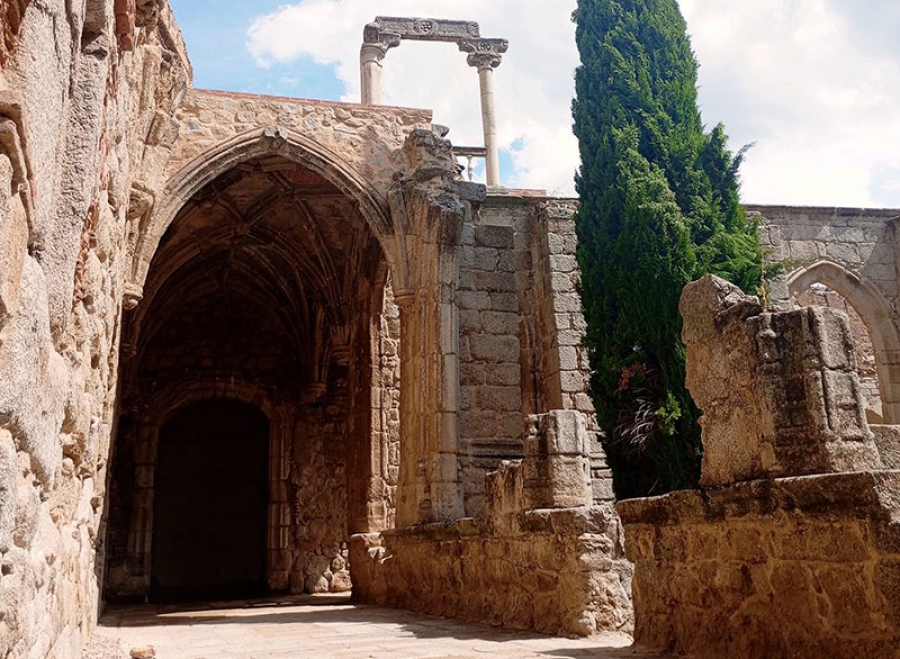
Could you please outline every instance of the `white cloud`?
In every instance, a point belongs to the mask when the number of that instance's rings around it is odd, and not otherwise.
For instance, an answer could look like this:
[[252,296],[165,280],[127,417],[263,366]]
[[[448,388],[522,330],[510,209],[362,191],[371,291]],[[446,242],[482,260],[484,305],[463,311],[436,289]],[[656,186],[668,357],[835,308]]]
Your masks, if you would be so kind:
[[[876,0],[863,11],[847,11],[841,0],[681,0],[699,61],[702,109],[707,123],[724,122],[734,148],[756,141],[743,167],[743,199],[755,203],[867,206],[900,206],[900,62],[900,53],[886,26],[895,25],[899,14],[892,0]],[[377,14],[442,17],[480,21],[483,35],[509,38],[511,46],[495,76],[501,145],[511,153],[515,171],[503,173],[505,185],[544,189],[560,194],[573,194],[572,176],[578,164],[577,144],[571,133],[570,103],[574,88],[573,73],[578,61],[570,15],[577,0],[456,0],[448,10],[446,0],[303,0],[257,20],[248,31],[248,47],[259,63],[284,63],[303,56],[334,66],[346,89],[345,101],[359,98],[358,56],[363,26]],[[387,55],[384,72],[385,103],[434,108],[436,122],[449,125],[456,144],[482,144],[477,76],[453,45],[407,42]]]
[[[570,102],[574,91],[573,75],[578,59],[574,44],[574,26],[569,19],[576,0],[553,0],[552,11],[545,0],[491,0],[455,0],[449,10],[446,1],[432,0],[304,0],[257,20],[248,31],[248,48],[260,64],[283,62],[309,55],[322,64],[336,64],[337,75],[346,87],[345,101],[359,101],[359,53],[364,25],[379,15],[422,16],[479,21],[482,36],[509,38],[511,48],[494,74],[500,147],[510,152],[515,171],[502,173],[507,186],[547,189],[560,194],[574,194],[573,177],[578,161],[577,142],[571,132]],[[389,52],[384,62],[383,91],[385,104],[433,108],[436,122],[451,126],[450,138],[459,145],[483,145],[477,71],[466,64],[466,57],[454,44],[407,42]]]
[[836,10],[837,0],[756,0],[752,3],[711,0],[682,0],[682,4],[700,66],[701,102],[706,122],[723,120],[735,146],[755,141],[742,170],[744,200],[756,203],[858,206],[900,206],[897,174],[900,169],[900,152],[894,145],[900,144],[900,65],[888,42],[863,44],[866,31],[878,36],[892,13],[896,26],[897,9],[853,13]]

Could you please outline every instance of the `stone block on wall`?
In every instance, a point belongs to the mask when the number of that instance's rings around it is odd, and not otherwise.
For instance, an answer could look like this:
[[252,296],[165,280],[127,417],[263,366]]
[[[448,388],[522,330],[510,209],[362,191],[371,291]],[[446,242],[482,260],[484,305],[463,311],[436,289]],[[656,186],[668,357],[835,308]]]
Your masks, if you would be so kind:
[[684,318],[683,339],[687,346],[687,385],[702,412],[704,454],[701,483],[710,487],[758,478],[875,469],[883,467],[865,417],[865,404],[858,378],[852,336],[847,315],[832,309],[810,307],[787,312],[765,313],[756,298],[744,295],[740,289],[711,275],[685,287],[680,306]]

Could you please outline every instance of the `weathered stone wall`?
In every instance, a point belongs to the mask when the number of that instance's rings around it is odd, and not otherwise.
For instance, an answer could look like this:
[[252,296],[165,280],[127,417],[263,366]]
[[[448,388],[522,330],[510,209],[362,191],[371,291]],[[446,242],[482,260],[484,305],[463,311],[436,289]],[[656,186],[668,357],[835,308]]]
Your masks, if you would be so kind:
[[821,656],[836,659],[862,657],[895,658],[900,637],[900,526],[895,522],[900,484],[900,472],[863,472],[750,482],[703,492],[682,492],[655,499],[629,501],[617,505],[625,527],[627,556],[634,562],[635,639],[639,645],[701,658],[739,657],[749,659],[772,659]]
[[594,506],[590,478],[589,442],[586,417],[577,412],[559,410],[546,415],[529,417],[523,461],[505,462],[489,477],[485,496],[486,514],[482,517],[465,519],[449,524],[421,526],[353,537],[351,545],[355,601],[392,606],[547,633],[585,635],[601,631],[631,631],[633,621],[630,598],[631,565],[624,558],[621,529],[616,513],[609,504]]
[[156,14],[152,25],[138,19],[137,46],[131,50],[135,36],[115,29],[114,3],[99,0],[78,4],[55,1],[0,3],[3,44],[0,48],[0,396],[0,516],[2,560],[0,654],[11,657],[76,657],[97,616],[99,576],[103,569],[103,517],[110,438],[115,419],[120,312],[125,270],[124,233],[131,181],[137,178],[158,182],[163,172],[136,145],[144,142],[144,127],[131,112],[136,106],[171,111],[188,85],[189,68],[177,28],[166,6]]
[[179,140],[166,169],[168,176],[173,176],[191,160],[243,133],[269,126],[278,126],[308,138],[329,151],[359,174],[372,186],[383,193],[390,188],[393,173],[408,168],[401,146],[413,129],[430,127],[431,111],[424,110],[358,105],[203,90],[191,90],[175,117],[178,127]]
[[399,310],[394,301],[392,288],[389,283],[385,290],[383,307],[374,336],[375,346],[373,352],[373,382],[371,396],[374,424],[372,430],[372,479],[367,500],[367,516],[370,521],[370,529],[374,531],[394,528],[396,520],[396,492],[399,475],[400,455],[400,327]]
[[688,286],[682,297],[689,388],[703,414],[703,491],[675,493],[654,499],[621,502],[617,507],[625,528],[627,556],[634,562],[635,639],[638,645],[704,658],[731,656],[773,658],[820,655],[834,657],[894,657],[900,636],[897,509],[900,502],[900,473],[883,469],[897,457],[883,450],[897,439],[895,427],[883,427],[873,434],[866,422],[849,321],[840,311],[817,307],[774,313],[764,312],[757,301],[724,281],[708,276]]
[[460,248],[460,282],[458,298],[460,313],[460,446],[463,496],[467,515],[480,515],[484,510],[484,478],[504,460],[522,457],[521,427],[524,414],[541,414],[556,409],[581,411],[587,415],[593,442],[593,481],[597,502],[612,500],[611,477],[596,435],[597,428],[587,387],[590,370],[581,340],[585,327],[577,290],[578,270],[575,254],[577,243],[574,226],[575,201],[551,199],[532,193],[511,191],[504,194],[490,194],[473,219],[472,225],[463,228]]
[[517,260],[516,242],[523,239],[521,220],[528,212],[521,202],[511,207],[503,199],[489,198],[473,219],[473,223],[463,228],[460,250],[458,295],[460,346],[460,465],[463,475],[462,485],[466,514],[475,515],[484,510],[484,479],[488,472],[496,468],[501,460],[520,457],[522,453],[521,437],[523,402],[519,301],[516,282]]
[[863,319],[871,334],[874,360],[880,386],[881,416],[886,423],[900,423],[900,378],[897,373],[900,362],[900,317],[897,312],[900,291],[897,272],[898,246],[897,221],[900,211],[893,209],[814,208],[766,206],[749,206],[748,212],[759,221],[762,244],[768,261],[783,263],[787,273],[773,282],[768,296],[770,302],[786,307],[816,283],[824,284],[848,300]]
[[882,407],[875,353],[871,338],[870,332],[863,319],[849,301],[836,292],[823,286],[815,286],[793,298],[795,306],[817,305],[842,310],[848,317],[855,346],[856,360],[860,383],[866,403],[867,420],[871,423],[880,423],[883,419]]

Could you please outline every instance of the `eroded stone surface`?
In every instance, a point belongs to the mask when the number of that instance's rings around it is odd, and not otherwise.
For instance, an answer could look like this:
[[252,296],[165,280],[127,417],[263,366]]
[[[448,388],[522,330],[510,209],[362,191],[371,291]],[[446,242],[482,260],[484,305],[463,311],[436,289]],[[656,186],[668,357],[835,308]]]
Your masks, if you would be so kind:
[[788,312],[764,314],[757,299],[746,296],[738,288],[710,275],[685,287],[680,307],[684,320],[683,337],[688,349],[687,385],[704,415],[702,419],[704,450],[701,483],[707,487],[766,477],[884,468],[867,424],[847,315],[821,307],[809,307]]
[[893,656],[900,638],[897,598],[900,530],[892,519],[897,511],[900,472],[827,475],[752,482],[704,492],[683,492],[656,499],[622,502],[617,506],[625,527],[627,555],[635,564],[636,639],[639,645],[704,658],[732,656],[753,658]]
[[[587,388],[589,374],[577,288],[575,202],[462,182],[445,127],[433,126],[428,111],[196,91],[179,30],[166,2],[0,0],[0,604],[0,657],[76,657],[95,622],[101,595],[144,600],[152,590],[159,431],[185,405],[222,399],[252,406],[269,421],[264,517],[257,539],[265,545],[263,589],[280,593],[342,592],[355,586],[356,597],[528,629],[575,634],[631,629],[631,575]],[[733,486],[712,497],[685,495],[628,506],[630,552],[637,562],[638,632],[666,644],[684,630],[758,629],[777,623],[763,593],[822,607],[806,622],[840,647],[853,636],[875,657],[897,622],[897,558],[892,517],[899,495],[890,475],[832,475]],[[706,416],[707,445],[704,484],[726,485],[763,477],[896,467],[897,428],[866,425],[846,323],[836,314],[808,310],[773,316],[715,283],[691,305],[707,314],[685,323],[691,359],[704,370],[689,377]],[[886,214],[766,209],[765,242],[811,261],[790,274],[789,286],[845,268],[829,280],[869,322],[887,422],[900,400],[887,373],[900,362],[890,303],[897,297],[893,227]],[[800,627],[788,625],[783,633],[759,632],[761,647],[779,651]],[[491,67],[504,44],[465,41],[467,49],[489,48],[475,64]],[[664,621],[655,598],[671,603],[685,597],[679,617]],[[824,227],[841,234],[830,243],[819,238]]]

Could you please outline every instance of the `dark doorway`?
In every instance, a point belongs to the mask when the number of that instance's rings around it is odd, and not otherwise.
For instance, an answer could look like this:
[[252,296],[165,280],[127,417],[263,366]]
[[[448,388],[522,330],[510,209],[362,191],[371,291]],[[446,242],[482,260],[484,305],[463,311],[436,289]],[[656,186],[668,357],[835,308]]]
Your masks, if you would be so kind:
[[152,555],[151,602],[236,599],[264,595],[266,590],[266,533],[267,507],[268,421],[258,410],[244,403],[218,400],[194,404],[176,413],[160,430],[155,481]]

